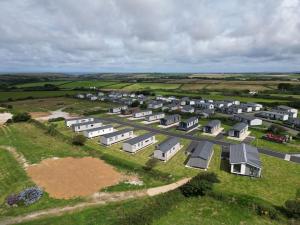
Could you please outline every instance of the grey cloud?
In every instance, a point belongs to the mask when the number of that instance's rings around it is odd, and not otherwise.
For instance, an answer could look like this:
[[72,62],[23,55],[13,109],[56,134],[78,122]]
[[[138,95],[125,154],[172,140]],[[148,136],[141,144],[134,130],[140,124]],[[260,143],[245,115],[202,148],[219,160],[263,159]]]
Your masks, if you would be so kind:
[[300,70],[300,0],[230,0],[226,1],[218,0],[191,0],[187,1],[173,0],[72,0],[1,0],[0,5],[0,70],[42,70],[46,71],[54,69],[65,71],[72,70],[107,71],[200,71],[223,72],[279,70],[291,71]]

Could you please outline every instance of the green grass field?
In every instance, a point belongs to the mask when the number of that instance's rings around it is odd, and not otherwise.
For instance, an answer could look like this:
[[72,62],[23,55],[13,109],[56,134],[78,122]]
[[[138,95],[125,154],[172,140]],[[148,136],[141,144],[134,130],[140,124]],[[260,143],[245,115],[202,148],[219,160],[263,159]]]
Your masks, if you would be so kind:
[[70,88],[83,87],[87,88],[92,87],[98,87],[100,88],[106,86],[112,85],[117,83],[118,82],[110,81],[92,80],[86,80],[82,81],[76,81],[68,83],[65,84],[60,86],[62,88]]
[[0,101],[9,101],[9,99],[15,100],[29,98],[27,97],[39,98],[58,97],[65,96],[66,94],[70,95],[74,95],[80,93],[77,91],[31,91],[25,92],[16,91],[12,92],[0,92]]
[[59,86],[63,84],[71,82],[72,81],[50,81],[48,82],[38,82],[28,83],[16,85],[17,88],[22,88],[33,87],[44,86],[46,84],[50,84],[54,85]]
[[[242,225],[267,225],[271,224],[278,225],[283,223],[254,215],[251,211],[235,206],[237,205],[226,204],[207,197],[202,198],[198,198],[190,198],[176,204],[177,205],[170,206],[170,210],[162,217],[154,220],[152,224],[155,225]],[[125,215],[132,214],[143,210],[143,207],[147,206],[150,200],[147,198],[142,199],[110,204],[104,206],[87,209],[80,212],[75,212],[71,214],[67,214],[62,216],[47,218],[25,223],[21,223],[20,225],[58,225],[62,224],[69,225],[95,224],[100,225],[110,225],[121,224],[120,222]],[[126,223],[121,225],[130,225]]]
[[0,127],[0,145],[7,145],[15,147],[18,151],[24,155],[27,160],[31,163],[37,163],[44,159],[54,157],[64,157],[68,156],[79,157],[87,155],[78,147],[72,146],[64,142],[56,140],[58,139],[49,135],[48,135],[42,130],[31,124],[27,123],[20,123],[11,125],[6,128]]
[[134,91],[146,89],[152,89],[150,90],[161,89],[178,89],[180,85],[181,84],[177,84],[159,83],[136,83],[125,87],[124,90]]

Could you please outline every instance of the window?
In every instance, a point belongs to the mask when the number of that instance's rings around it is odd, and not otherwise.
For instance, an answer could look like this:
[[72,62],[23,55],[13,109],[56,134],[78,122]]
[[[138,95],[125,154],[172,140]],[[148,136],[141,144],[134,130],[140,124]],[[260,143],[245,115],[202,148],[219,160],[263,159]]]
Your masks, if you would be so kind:
[[240,173],[241,171],[241,164],[234,164],[233,167],[233,172]]
[[162,157],[165,157],[165,153],[162,153]]

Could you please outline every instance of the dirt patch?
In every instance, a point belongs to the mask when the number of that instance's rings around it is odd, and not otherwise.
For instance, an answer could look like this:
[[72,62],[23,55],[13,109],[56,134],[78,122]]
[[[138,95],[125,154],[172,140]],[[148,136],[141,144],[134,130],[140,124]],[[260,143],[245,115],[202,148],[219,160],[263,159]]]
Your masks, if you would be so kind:
[[30,166],[26,169],[28,174],[36,184],[44,188],[46,192],[48,192],[51,197],[61,199],[68,199],[76,197],[82,197],[90,195],[98,191],[103,188],[117,184],[124,179],[122,175],[116,171],[113,167],[98,159],[90,157],[78,158],[66,157],[68,158],[56,159],[48,159],[44,160],[39,164]]
[[31,117],[35,119],[43,117],[46,117],[52,114],[48,112],[30,112]]
[[12,118],[12,114],[10,113],[0,113],[0,125],[4,124],[7,120]]

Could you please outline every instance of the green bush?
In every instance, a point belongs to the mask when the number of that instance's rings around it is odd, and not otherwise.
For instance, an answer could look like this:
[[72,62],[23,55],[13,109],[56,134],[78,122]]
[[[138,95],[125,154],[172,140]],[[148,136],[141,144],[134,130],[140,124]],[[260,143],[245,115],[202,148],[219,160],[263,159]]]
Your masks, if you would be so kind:
[[78,134],[80,135],[75,135],[72,140],[72,144],[77,145],[83,146],[84,145],[86,141],[86,137],[82,135]]
[[296,193],[296,198],[291,200],[287,200],[285,203],[285,207],[287,212],[290,217],[299,219],[300,217],[300,189],[298,189]]
[[59,118],[53,118],[48,120],[48,122],[57,122],[66,120],[62,117],[57,117]]
[[13,122],[25,122],[30,120],[31,119],[31,115],[29,113],[25,112],[20,112],[22,113],[18,113],[14,115],[13,116],[12,118]]
[[198,196],[203,196],[212,191],[212,190],[214,183],[218,183],[219,181],[216,174],[214,173],[201,173],[199,174],[193,178],[187,183],[181,187],[180,188],[181,191],[183,195],[187,197]]

